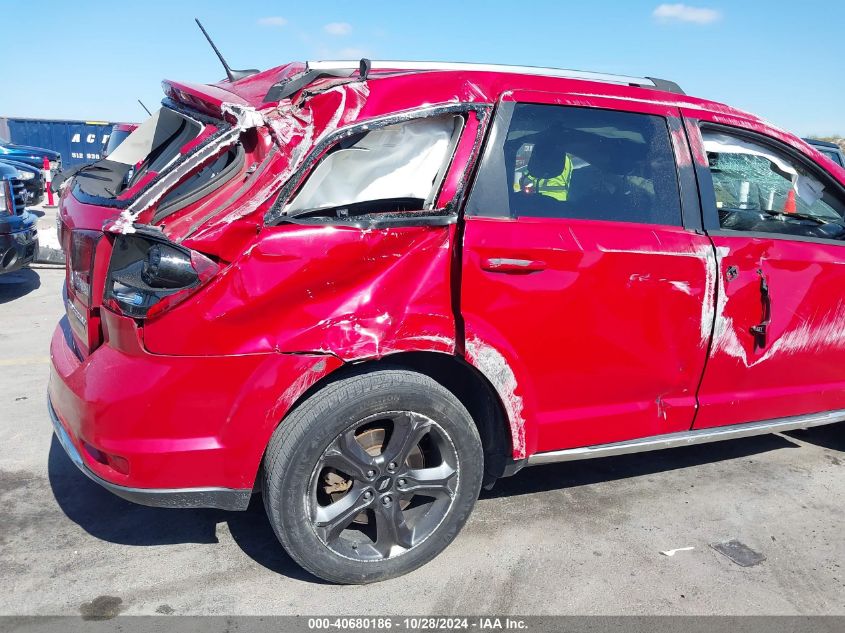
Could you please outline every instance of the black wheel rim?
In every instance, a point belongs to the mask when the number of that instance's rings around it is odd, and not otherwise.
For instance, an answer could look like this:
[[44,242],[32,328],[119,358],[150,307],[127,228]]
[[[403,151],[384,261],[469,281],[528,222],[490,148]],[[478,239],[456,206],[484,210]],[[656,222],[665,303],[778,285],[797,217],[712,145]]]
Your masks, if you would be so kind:
[[[454,444],[446,431],[430,417],[411,411],[392,411],[367,417],[357,422],[333,440],[321,455],[312,473],[306,500],[312,528],[322,543],[336,554],[356,560],[383,560],[396,557],[418,546],[438,528],[451,509],[459,481],[459,460]],[[360,441],[366,437],[384,437],[382,443],[365,447]]]

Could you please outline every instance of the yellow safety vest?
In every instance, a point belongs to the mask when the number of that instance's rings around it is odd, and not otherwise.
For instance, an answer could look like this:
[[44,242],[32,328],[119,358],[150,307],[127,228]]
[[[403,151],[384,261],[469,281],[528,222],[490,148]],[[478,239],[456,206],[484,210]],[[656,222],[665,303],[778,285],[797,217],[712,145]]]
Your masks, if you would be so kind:
[[562,173],[552,178],[546,179],[539,179],[532,176],[526,172],[523,177],[523,183],[527,181],[533,183],[538,193],[551,197],[559,201],[566,201],[568,196],[568,190],[570,185],[573,168],[573,164],[571,158],[567,155]]

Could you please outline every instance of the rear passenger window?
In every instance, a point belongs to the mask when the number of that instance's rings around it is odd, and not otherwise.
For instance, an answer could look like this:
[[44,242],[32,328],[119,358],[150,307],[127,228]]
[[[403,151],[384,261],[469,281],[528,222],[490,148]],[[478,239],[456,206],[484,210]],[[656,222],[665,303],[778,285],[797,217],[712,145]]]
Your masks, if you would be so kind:
[[461,116],[445,115],[413,120],[375,129],[347,138],[331,147],[284,210],[286,214],[347,217],[394,212],[433,210],[436,196],[461,132],[464,120]]
[[786,154],[767,145],[719,131],[703,130],[702,135],[712,178],[721,229],[757,232],[777,233],[831,239],[845,239],[845,202],[823,182]]
[[470,214],[571,218],[676,225],[682,225],[677,172],[666,120],[658,116],[589,108],[531,104],[515,104],[506,133],[495,135],[485,153],[468,208]]

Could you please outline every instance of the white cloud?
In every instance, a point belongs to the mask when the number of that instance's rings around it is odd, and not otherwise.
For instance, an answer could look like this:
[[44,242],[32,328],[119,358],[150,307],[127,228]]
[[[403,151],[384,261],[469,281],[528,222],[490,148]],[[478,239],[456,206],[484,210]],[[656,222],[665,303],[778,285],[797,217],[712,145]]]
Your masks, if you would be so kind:
[[721,19],[722,15],[720,11],[714,9],[699,7],[695,7],[679,3],[675,4],[664,3],[656,7],[653,12],[653,17],[659,21],[664,23],[673,22],[685,22],[705,25],[713,23]]
[[287,25],[287,20],[280,16],[270,16],[257,19],[257,25],[268,27],[281,27]]
[[352,31],[352,27],[350,24],[343,22],[334,22],[324,25],[323,30],[328,34],[336,36],[342,36],[346,35]]

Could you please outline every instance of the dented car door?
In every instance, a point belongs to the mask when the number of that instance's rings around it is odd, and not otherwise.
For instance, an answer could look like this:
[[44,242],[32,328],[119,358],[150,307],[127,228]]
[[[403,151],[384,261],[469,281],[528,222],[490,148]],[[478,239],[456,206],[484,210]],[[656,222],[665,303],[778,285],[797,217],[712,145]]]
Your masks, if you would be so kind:
[[[638,103],[608,98],[514,91],[501,100],[466,210],[461,295],[467,359],[492,379],[511,414],[514,456],[621,440],[690,429],[695,411],[695,392],[703,371],[711,331],[715,265],[711,243],[700,231],[700,215],[692,165],[677,109],[658,104]],[[533,419],[527,438],[520,420]]]
[[800,415],[845,408],[845,381],[840,370],[845,362],[845,303],[841,297],[845,281],[845,196],[841,185],[808,157],[759,123],[732,121],[707,113],[689,110],[687,125],[699,169],[705,224],[716,248],[718,263],[718,284],[712,348],[699,394],[700,408],[695,427],[702,428]]

